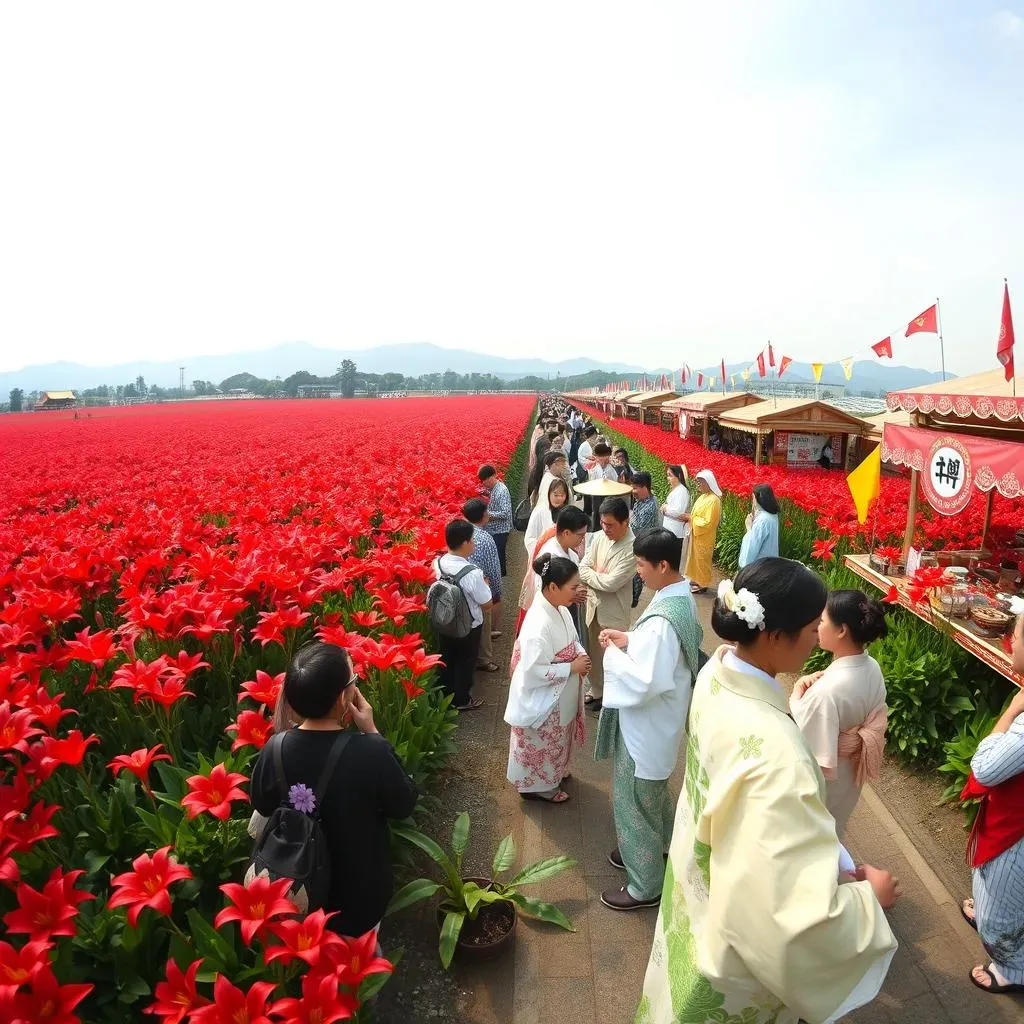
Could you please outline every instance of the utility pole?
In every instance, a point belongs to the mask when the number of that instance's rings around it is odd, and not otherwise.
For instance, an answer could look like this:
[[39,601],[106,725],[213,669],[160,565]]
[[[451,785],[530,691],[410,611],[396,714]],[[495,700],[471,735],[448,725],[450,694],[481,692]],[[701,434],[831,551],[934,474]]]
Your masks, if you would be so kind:
[[179,367],[179,380],[180,396],[183,401],[184,398],[185,372],[186,367]]

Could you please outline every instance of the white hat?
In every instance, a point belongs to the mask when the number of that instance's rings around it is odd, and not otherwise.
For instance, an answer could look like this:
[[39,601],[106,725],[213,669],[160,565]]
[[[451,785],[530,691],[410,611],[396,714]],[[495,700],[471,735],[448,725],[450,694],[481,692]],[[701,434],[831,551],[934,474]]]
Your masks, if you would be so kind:
[[722,492],[714,474],[711,470],[702,470],[696,474],[696,478],[704,480],[707,484],[712,492],[718,497],[722,497]]

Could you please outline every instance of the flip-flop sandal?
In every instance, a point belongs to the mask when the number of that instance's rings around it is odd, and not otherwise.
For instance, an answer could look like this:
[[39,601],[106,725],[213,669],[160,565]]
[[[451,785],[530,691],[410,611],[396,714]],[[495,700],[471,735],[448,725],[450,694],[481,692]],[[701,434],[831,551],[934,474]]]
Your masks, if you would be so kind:
[[691,594],[696,595],[703,594],[707,592],[707,587],[695,587],[691,585]]
[[[970,971],[968,976],[973,984],[982,991],[994,994],[1011,994],[1020,992],[1024,992],[1024,985],[1012,983],[1002,984],[997,980],[989,967],[981,965]],[[987,985],[981,983],[974,977],[974,970],[980,969],[987,975],[990,980],[991,984]]]
[[974,906],[974,900],[969,898],[963,901],[960,906],[960,912],[965,921],[977,932],[977,923],[975,918],[968,916],[967,909],[967,904],[971,903],[971,909],[973,912]]
[[520,793],[521,799],[526,800],[539,801],[557,804],[561,804],[566,802],[571,799],[570,795],[560,789],[550,796],[537,793]]
[[480,664],[475,667],[477,671],[488,673],[495,673],[501,670],[498,664],[489,661],[488,663]]
[[592,694],[585,694],[584,701],[585,705],[591,705],[599,701],[601,699]]
[[472,697],[468,704],[461,706],[456,706],[457,711],[462,712],[476,710],[482,707],[484,704],[483,698],[479,697]]

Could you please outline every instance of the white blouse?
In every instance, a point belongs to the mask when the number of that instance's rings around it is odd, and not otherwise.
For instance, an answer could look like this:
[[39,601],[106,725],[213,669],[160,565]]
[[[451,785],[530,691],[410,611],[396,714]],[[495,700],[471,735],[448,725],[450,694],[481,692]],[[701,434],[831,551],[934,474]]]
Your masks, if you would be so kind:
[[676,515],[685,514],[689,511],[690,503],[689,489],[683,484],[679,484],[670,491],[665,503],[669,512],[674,515],[663,515],[663,526],[676,536],[685,539],[690,533],[690,522],[685,522],[673,517]]

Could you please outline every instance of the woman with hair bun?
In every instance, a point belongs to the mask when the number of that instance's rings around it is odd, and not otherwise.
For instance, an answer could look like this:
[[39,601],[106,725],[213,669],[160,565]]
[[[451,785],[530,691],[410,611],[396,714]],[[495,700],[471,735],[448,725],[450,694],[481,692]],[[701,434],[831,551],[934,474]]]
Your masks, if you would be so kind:
[[818,632],[819,646],[834,656],[827,670],[800,678],[791,694],[790,708],[827,781],[827,807],[835,818],[837,835],[841,840],[865,782],[878,777],[883,755],[887,722],[886,690],[882,672],[876,660],[864,650],[867,645],[887,634],[884,606],[859,590],[835,590],[829,595]]
[[827,595],[823,582],[803,564],[780,558],[762,558],[720,584],[712,615],[712,628],[726,642],[700,671],[691,697],[685,783],[677,809],[660,910],[636,1024],[673,1024],[678,1021],[745,1020],[789,1024],[834,1021],[873,999],[881,988],[897,945],[883,911],[899,897],[899,885],[890,873],[867,865],[856,868],[837,838],[820,769],[788,710],[788,701],[776,676],[799,671],[814,646]]
[[762,557],[779,557],[779,507],[771,486],[767,484],[758,484],[753,487],[752,510],[746,520],[746,532],[742,541],[738,562],[740,569]]
[[570,798],[562,789],[573,746],[585,742],[582,696],[583,680],[590,670],[590,660],[579,640],[569,609],[576,602],[579,577],[577,565],[569,558],[544,553],[533,562],[533,571],[540,578],[540,588],[525,617],[513,650],[511,664],[512,676],[505,718],[511,729],[507,777],[524,799],[542,800],[562,804]]

